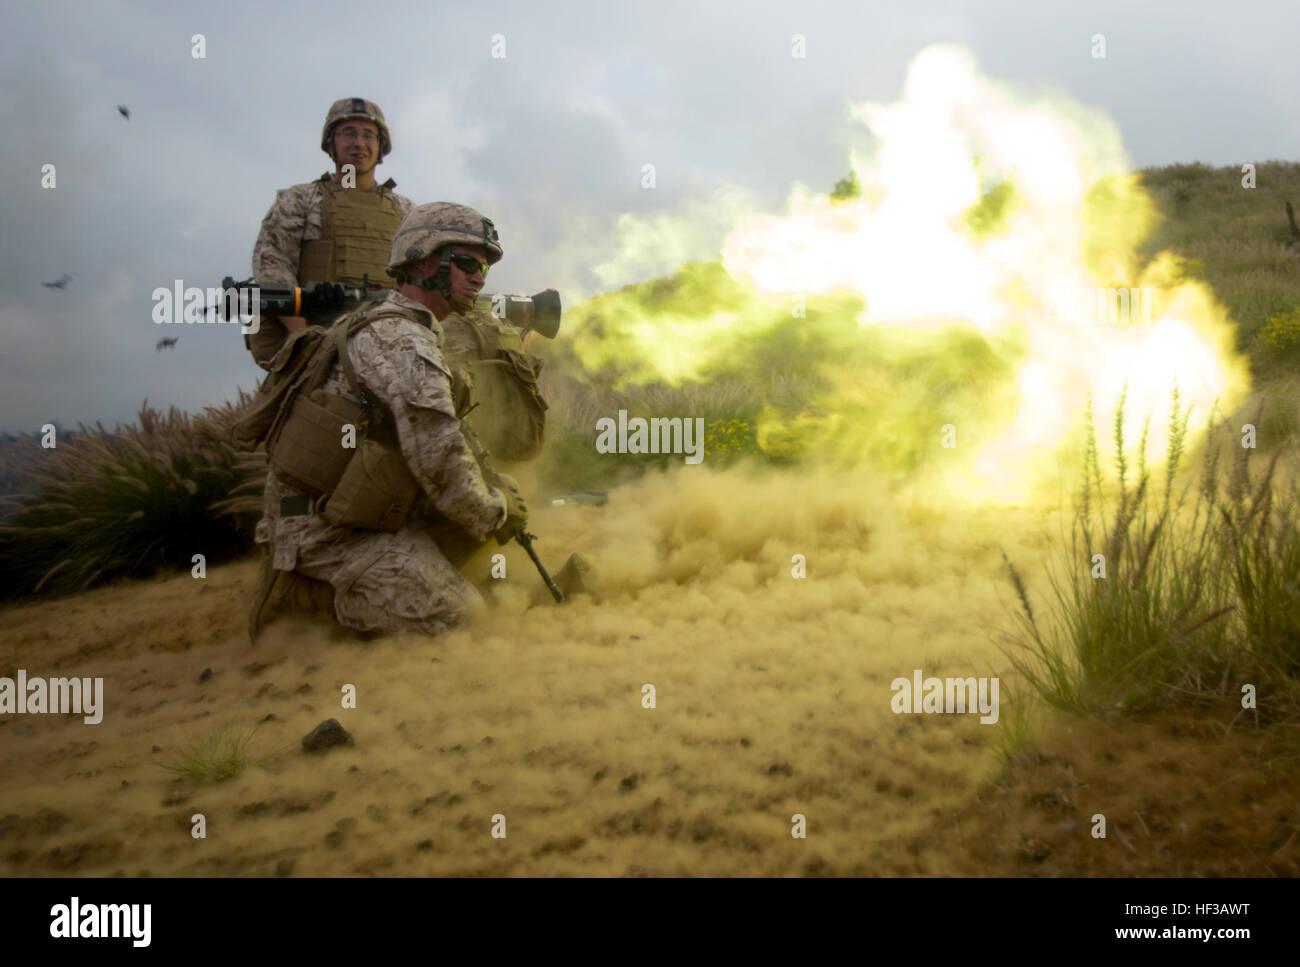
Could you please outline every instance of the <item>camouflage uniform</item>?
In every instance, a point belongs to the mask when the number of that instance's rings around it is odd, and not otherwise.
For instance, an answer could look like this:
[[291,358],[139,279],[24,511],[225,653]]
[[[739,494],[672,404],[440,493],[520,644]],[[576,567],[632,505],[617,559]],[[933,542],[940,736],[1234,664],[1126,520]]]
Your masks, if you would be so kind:
[[[415,206],[410,200],[393,192],[396,183],[390,179],[372,189],[341,189],[328,171],[315,181],[281,190],[263,220],[252,256],[252,277],[259,282],[293,285],[309,282],[340,281],[359,286],[363,280],[348,276],[365,274],[371,283],[390,286],[382,270],[382,256],[377,264],[372,261],[378,236],[384,238],[380,251],[387,247],[387,237]],[[350,119],[368,121],[376,126],[380,148],[376,165],[392,152],[392,138],[379,105],[361,98],[344,98],[332,103],[322,127],[320,148],[338,164],[332,145],[334,127]],[[284,326],[268,319],[258,332],[245,336],[245,343],[258,365],[265,369],[287,335]],[[347,207],[358,210],[339,216],[340,196],[347,196]],[[346,270],[337,265],[335,257],[353,264]],[[323,238],[330,224],[329,238]]]
[[[321,239],[322,227],[322,182],[333,178],[328,172],[316,181],[300,184],[277,192],[276,200],[264,218],[252,256],[252,277],[260,282],[297,285],[302,242]],[[404,218],[415,205],[408,199],[392,191],[391,196]],[[395,182],[390,179],[376,189],[390,191]],[[376,279],[380,283],[388,280]]]
[[[414,517],[393,534],[336,527],[314,513],[281,516],[281,497],[301,496],[273,475],[264,497],[264,517],[257,526],[257,541],[269,546],[274,570],[291,571],[332,585],[334,617],[345,626],[361,632],[407,630],[436,634],[461,622],[483,603],[477,591],[464,579]],[[448,367],[440,350],[441,328],[434,315],[418,303],[395,291],[362,307],[350,315],[371,314],[375,319],[348,340],[347,348],[358,382],[394,419],[401,450],[408,466],[435,510],[477,540],[484,540],[506,522],[506,504],[501,492],[488,486],[460,432]],[[356,402],[340,365],[336,362],[322,389]]]

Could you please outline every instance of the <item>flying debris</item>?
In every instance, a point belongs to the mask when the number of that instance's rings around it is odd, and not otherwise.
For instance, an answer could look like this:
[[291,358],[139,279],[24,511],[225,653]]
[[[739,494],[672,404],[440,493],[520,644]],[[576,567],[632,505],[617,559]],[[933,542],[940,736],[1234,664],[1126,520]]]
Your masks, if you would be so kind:
[[169,348],[174,347],[179,337],[161,338],[156,345],[156,351],[160,351],[165,348]]
[[118,111],[125,119],[130,120],[130,110],[124,105],[118,105],[117,108]]
[[71,275],[65,273],[61,278],[53,282],[42,282],[43,286],[50,289],[64,289],[72,279]]

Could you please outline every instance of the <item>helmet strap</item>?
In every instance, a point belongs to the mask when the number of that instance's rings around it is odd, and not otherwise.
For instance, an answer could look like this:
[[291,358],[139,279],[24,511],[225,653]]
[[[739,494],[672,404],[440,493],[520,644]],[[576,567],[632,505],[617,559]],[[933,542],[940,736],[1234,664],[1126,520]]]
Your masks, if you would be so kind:
[[444,261],[440,266],[437,272],[429,276],[417,279],[411,277],[404,267],[399,267],[388,273],[393,276],[397,285],[408,284],[429,292],[437,293],[441,298],[446,311],[440,313],[435,309],[435,314],[440,320],[451,312],[451,302],[449,278],[449,263]]

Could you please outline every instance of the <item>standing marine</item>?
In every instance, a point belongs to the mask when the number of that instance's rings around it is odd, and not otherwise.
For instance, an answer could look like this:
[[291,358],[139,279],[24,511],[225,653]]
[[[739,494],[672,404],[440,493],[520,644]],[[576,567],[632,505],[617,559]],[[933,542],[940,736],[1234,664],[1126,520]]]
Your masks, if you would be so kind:
[[[392,151],[392,139],[380,106],[362,98],[344,98],[331,105],[324,122],[320,145],[335,164],[334,174],[326,172],[319,179],[278,191],[276,199],[264,218],[252,255],[252,276],[259,282],[292,285],[310,282],[340,282],[354,287],[369,283],[390,289],[393,284],[385,272],[391,239],[402,220],[414,206],[410,200],[392,191],[396,184],[392,179],[377,184],[374,170]],[[258,333],[245,336],[246,345],[259,365],[265,368],[290,332],[306,324],[301,317],[263,317]]]

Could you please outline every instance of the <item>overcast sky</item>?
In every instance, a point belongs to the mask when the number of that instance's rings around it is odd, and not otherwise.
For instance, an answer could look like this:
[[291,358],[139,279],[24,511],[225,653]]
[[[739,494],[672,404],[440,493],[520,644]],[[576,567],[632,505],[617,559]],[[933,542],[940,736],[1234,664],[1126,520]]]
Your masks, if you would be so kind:
[[[254,387],[260,375],[233,325],[156,326],[151,291],[179,279],[201,287],[248,275],[258,226],[278,189],[309,180],[332,167],[318,144],[325,111],[335,98],[361,96],[380,103],[393,133],[394,152],[377,171],[417,203],[448,199],[477,206],[497,222],[507,257],[489,278],[489,291],[528,292],[554,285],[569,304],[591,292],[663,273],[677,257],[712,257],[722,241],[719,214],[740,203],[780,212],[795,181],[824,192],[848,171],[850,147],[870,145],[870,134],[848,116],[851,102],[897,100],[910,59],[928,43],[956,43],[971,49],[983,73],[1030,91],[1057,90],[1105,111],[1119,127],[1134,168],[1198,160],[1218,165],[1300,157],[1300,19],[1294,0],[1234,4],[1190,2],[811,2],[807,0],[570,2],[566,0],[387,3],[14,2],[3,0],[0,117],[6,186],[0,198],[0,430],[31,432],[41,425],[131,421],[142,401],[196,411]],[[616,254],[620,214],[699,213],[685,250],[620,260],[615,276],[592,269]],[[793,33],[806,36],[806,58],[791,57]],[[1106,35],[1106,59],[1090,56],[1095,33]],[[56,165],[56,188],[41,188],[44,164]],[[642,165],[655,164],[655,189],[642,188]],[[40,286],[66,273],[74,278],[63,292]],[[192,57],[192,35],[203,34],[206,58]],[[180,336],[173,350],[154,351],[161,336]],[[494,35],[504,38],[504,57],[493,57]]]

